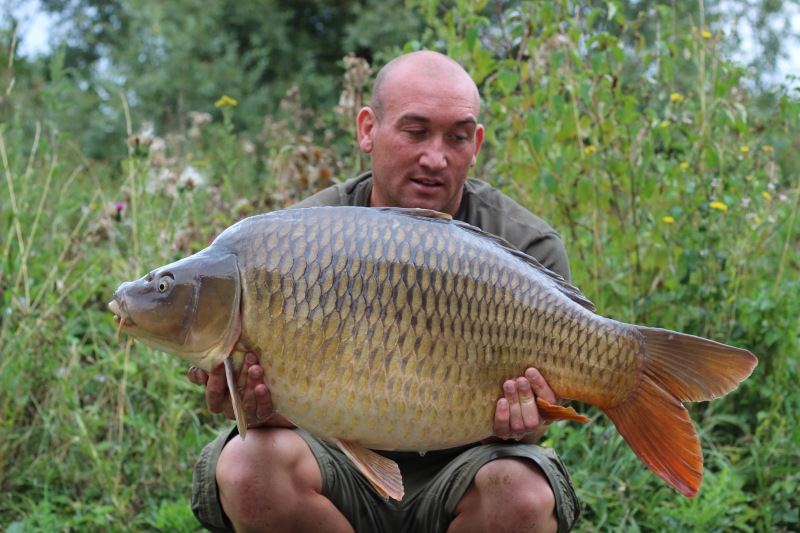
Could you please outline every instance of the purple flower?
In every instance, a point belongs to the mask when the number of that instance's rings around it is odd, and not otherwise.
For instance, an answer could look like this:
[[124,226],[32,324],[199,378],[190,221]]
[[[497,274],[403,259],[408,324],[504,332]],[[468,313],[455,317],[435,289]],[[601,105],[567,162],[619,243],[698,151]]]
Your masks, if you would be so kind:
[[124,211],[125,207],[124,203],[120,202],[119,201],[116,205],[116,209],[118,213],[119,212]]

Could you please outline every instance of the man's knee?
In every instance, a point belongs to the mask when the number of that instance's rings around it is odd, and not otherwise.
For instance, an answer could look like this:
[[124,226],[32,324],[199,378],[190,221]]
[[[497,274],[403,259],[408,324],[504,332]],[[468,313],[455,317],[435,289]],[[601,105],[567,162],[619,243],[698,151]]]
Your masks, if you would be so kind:
[[322,484],[321,475],[315,458],[301,437],[290,430],[279,428],[263,428],[249,431],[245,440],[236,437],[227,444],[220,455],[216,469],[216,478],[223,509],[234,523],[245,524],[264,520],[268,514],[277,519],[282,515],[294,513],[302,499],[301,495],[321,492]]
[[558,528],[558,521],[555,508],[555,497],[548,481],[541,469],[531,460],[512,458],[502,458],[490,462],[480,468],[474,479],[473,483],[465,494],[456,510],[469,514],[473,511],[480,515],[473,517],[482,522],[486,531],[509,531],[530,530],[533,526],[536,532],[556,532]]

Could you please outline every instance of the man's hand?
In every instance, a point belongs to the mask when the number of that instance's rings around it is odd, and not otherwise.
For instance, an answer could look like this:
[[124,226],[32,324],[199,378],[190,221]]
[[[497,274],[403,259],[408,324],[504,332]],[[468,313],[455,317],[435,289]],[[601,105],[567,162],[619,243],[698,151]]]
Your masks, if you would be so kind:
[[[237,390],[242,395],[248,429],[262,426],[281,427],[294,427],[294,425],[274,411],[269,390],[266,384],[266,377],[255,353],[249,352],[245,355],[244,363],[237,379]],[[205,386],[206,399],[209,410],[214,413],[224,413],[227,418],[235,420],[230,394],[228,390],[224,365],[220,364],[209,373],[194,366],[190,368],[187,374],[189,381],[195,384]]]
[[541,374],[535,368],[527,368],[525,376],[512,380],[507,380],[503,385],[504,397],[498,400],[494,420],[494,435],[500,439],[512,439],[520,440],[524,438],[523,442],[530,443],[536,442],[545,432],[548,424],[544,424],[539,415],[535,399],[539,397],[554,405],[560,402]]

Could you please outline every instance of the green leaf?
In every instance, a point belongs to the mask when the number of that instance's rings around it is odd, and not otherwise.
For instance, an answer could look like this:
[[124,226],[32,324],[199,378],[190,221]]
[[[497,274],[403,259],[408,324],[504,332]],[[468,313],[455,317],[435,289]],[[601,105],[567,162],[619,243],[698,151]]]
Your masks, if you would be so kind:
[[542,120],[540,114],[534,110],[530,110],[527,114],[525,119],[526,127],[529,133],[531,132],[535,132],[539,129],[539,125]]
[[497,64],[493,59],[490,52],[484,48],[481,47],[474,51],[473,60],[474,60],[472,74],[473,81],[477,84],[482,83],[485,78],[497,68]]
[[595,53],[591,55],[590,61],[592,66],[593,73],[597,74],[601,73],[601,69],[604,63],[604,55],[600,53]]
[[508,93],[512,92],[516,87],[519,81],[519,75],[516,71],[508,70],[504,69],[499,72],[498,78],[505,92]]
[[719,157],[716,149],[712,147],[704,150],[705,161],[707,166],[710,170],[714,170],[718,167],[719,163]]
[[641,190],[641,196],[646,199],[652,198],[654,192],[655,192],[657,184],[657,180],[651,177],[645,177],[643,186]]
[[617,14],[618,8],[617,4],[613,2],[607,2],[608,11],[607,20],[609,21],[613,20],[616,14]]
[[557,179],[548,171],[544,170],[542,174],[542,179],[544,183],[545,190],[550,193],[554,193],[558,191],[559,184]]
[[406,54],[417,51],[421,50],[421,43],[417,40],[413,40],[406,42],[403,48],[403,53]]
[[542,149],[547,138],[547,134],[544,131],[540,130],[534,133],[532,137],[532,143],[534,148],[537,153],[540,153]]
[[623,48],[616,46],[612,46],[614,47],[610,47],[610,51],[619,62],[619,63],[623,64],[626,62],[625,59],[625,53]]
[[466,29],[466,41],[467,47],[470,52],[473,50],[478,37],[478,29],[475,25]]
[[556,50],[551,53],[550,60],[552,70],[556,70],[560,65],[564,57],[564,53],[560,50]]
[[589,179],[581,179],[578,184],[576,197],[577,201],[581,202],[585,202],[590,201],[593,197],[594,193],[594,189],[593,184]]
[[591,82],[582,82],[579,87],[579,93],[581,98],[586,106],[590,106],[591,104],[590,89],[591,91],[592,86]]
[[594,23],[598,16],[603,15],[603,10],[599,8],[594,8],[591,12],[586,19],[586,28],[590,30],[594,28]]

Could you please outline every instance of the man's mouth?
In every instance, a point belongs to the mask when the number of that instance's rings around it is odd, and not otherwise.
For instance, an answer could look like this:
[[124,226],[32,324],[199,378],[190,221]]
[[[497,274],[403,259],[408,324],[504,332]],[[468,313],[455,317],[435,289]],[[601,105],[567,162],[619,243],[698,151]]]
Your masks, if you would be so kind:
[[422,178],[412,178],[412,182],[422,185],[426,187],[441,187],[443,184],[439,181]]

